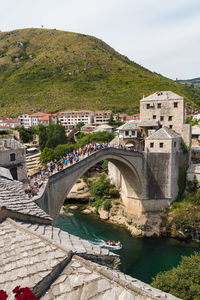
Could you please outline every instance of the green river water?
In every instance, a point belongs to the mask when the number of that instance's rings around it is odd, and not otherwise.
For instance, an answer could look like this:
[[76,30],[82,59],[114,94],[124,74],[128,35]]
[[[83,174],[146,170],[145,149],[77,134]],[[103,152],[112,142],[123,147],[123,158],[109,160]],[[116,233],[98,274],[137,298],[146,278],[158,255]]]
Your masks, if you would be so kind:
[[174,239],[164,238],[135,238],[131,236],[128,230],[120,226],[111,224],[101,220],[97,216],[84,214],[79,210],[73,210],[73,216],[59,216],[56,226],[63,230],[87,240],[97,245],[102,245],[103,241],[112,240],[121,242],[123,246],[121,250],[114,252],[119,255],[121,263],[119,267],[121,271],[145,282],[149,284],[152,280],[152,277],[156,275],[159,271],[168,270],[177,265],[181,259],[181,256],[191,254],[195,251],[200,251],[200,244],[195,242],[189,242],[189,243],[178,241]]

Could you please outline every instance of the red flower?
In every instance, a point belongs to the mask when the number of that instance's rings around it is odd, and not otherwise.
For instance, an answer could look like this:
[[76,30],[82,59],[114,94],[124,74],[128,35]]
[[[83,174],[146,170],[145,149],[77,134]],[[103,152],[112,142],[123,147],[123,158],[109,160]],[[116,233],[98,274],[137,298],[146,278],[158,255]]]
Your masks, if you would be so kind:
[[37,299],[32,292],[28,287],[22,288],[19,287],[21,286],[17,286],[13,291],[13,293],[17,294],[15,295],[15,299],[18,300],[37,300]]
[[4,290],[0,290],[0,300],[6,300],[8,296],[6,292]]
[[12,291],[14,293],[18,293],[20,289],[20,286],[16,286]]

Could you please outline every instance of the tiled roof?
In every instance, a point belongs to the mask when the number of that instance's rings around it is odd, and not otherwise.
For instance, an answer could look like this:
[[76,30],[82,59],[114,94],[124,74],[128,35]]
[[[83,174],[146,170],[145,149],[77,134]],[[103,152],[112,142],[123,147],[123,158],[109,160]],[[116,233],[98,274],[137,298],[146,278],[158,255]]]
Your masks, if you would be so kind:
[[158,127],[158,120],[140,120],[139,126],[142,127]]
[[134,130],[138,128],[140,122],[137,120],[132,120],[128,122],[127,122],[116,129],[121,130],[132,130],[132,129]]
[[149,285],[129,276],[115,270],[89,262],[75,255],[70,262],[65,268],[57,280],[54,281],[45,295],[40,299],[45,300],[55,299],[56,300],[64,300],[68,299],[77,300],[115,300],[146,300],[144,299],[154,300],[158,299],[163,300],[178,300],[178,298],[154,288]]
[[179,95],[173,92],[169,91],[159,91],[140,100],[141,102],[150,101],[159,100],[157,101],[172,100],[184,100],[182,99],[184,98]]
[[176,138],[181,138],[181,135],[177,133],[171,129],[167,127],[163,127],[161,128],[157,131],[145,139],[148,140],[168,140]]
[[32,290],[42,280],[50,275],[57,265],[62,262],[68,257],[68,253],[54,244],[24,229],[19,227],[17,223],[9,219],[7,219],[0,224],[0,265],[1,263],[0,272],[0,289],[3,288],[8,294],[12,294],[12,289],[19,285],[23,287],[27,286]]
[[35,224],[20,222],[18,222],[20,225],[33,231],[56,242],[69,251],[71,251],[78,254],[83,254],[87,253],[89,255],[105,256],[106,255],[115,257],[115,254],[114,254],[106,249],[100,247],[92,244],[87,241],[63,231],[58,228],[54,227],[50,225]]
[[37,204],[30,199],[28,197],[25,193],[23,188],[23,184],[21,182],[13,180],[9,180],[5,178],[0,177],[0,206],[2,206],[12,211],[25,215],[33,216],[49,220],[51,221],[51,220],[50,216],[45,213]]

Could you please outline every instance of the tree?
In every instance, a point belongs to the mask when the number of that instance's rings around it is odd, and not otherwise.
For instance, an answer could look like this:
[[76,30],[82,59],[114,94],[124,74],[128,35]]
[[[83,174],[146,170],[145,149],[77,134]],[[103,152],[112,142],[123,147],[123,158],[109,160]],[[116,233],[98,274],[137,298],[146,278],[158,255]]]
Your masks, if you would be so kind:
[[40,162],[45,165],[45,164],[53,159],[54,159],[54,154],[53,149],[45,147],[40,155]]
[[47,136],[46,127],[44,125],[40,124],[38,127],[39,140],[39,144],[41,151],[44,149],[47,141]]
[[23,127],[19,127],[18,130],[20,135],[20,139],[25,143],[31,142],[33,139],[35,132],[36,131],[32,128],[27,128],[27,129],[22,126]]
[[39,142],[40,148],[42,151],[45,147],[52,148],[54,149],[57,145],[62,144],[66,144],[67,142],[67,138],[65,133],[65,129],[62,125],[58,124],[52,124],[46,127],[42,125],[39,125],[39,130],[38,128],[39,134]]
[[169,271],[161,272],[156,275],[151,284],[154,287],[160,289],[164,291],[172,294],[185,300],[200,300],[200,254],[196,252],[193,256],[187,257],[182,257],[182,260],[178,266]]
[[85,124],[83,122],[79,122],[76,126],[76,128],[79,132],[82,126],[83,127]]

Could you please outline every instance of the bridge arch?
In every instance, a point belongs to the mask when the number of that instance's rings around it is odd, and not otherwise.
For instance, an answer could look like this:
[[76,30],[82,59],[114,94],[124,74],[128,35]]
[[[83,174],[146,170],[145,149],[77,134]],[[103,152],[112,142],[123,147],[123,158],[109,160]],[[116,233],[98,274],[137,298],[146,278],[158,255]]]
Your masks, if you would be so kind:
[[106,148],[98,151],[92,154],[88,157],[73,165],[49,177],[48,182],[48,211],[52,217],[55,222],[62,206],[65,200],[67,195],[70,191],[73,186],[76,182],[84,173],[98,162],[106,159],[114,164],[119,170],[124,180],[126,193],[127,197],[136,199],[140,199],[142,197],[143,187],[143,179],[142,175],[143,161],[143,157],[142,153],[131,151],[110,148]]

